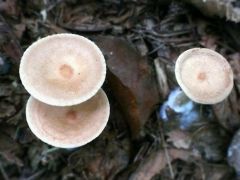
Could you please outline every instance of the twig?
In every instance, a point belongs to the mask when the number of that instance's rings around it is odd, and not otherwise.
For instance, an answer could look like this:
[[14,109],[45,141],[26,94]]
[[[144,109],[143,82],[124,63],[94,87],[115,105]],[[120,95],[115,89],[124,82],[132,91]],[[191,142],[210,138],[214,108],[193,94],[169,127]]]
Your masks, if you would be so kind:
[[3,167],[1,161],[0,164],[0,170],[4,179],[5,180],[9,180],[9,178],[4,168]]
[[180,48],[181,47],[191,47],[197,44],[194,42],[188,42],[186,43],[176,44],[172,46]]
[[162,67],[159,61],[161,59],[157,58],[155,59],[154,60],[154,64],[157,78],[159,93],[160,94],[165,98],[167,95],[169,91],[169,87],[167,81],[167,77],[165,72],[164,67]]
[[63,2],[65,0],[57,0],[57,1],[50,5],[51,6],[46,7],[46,11],[48,12],[52,10],[54,8],[59,4]]
[[26,179],[27,180],[34,180],[38,178],[40,176],[45,172],[45,169],[44,169],[42,170],[41,170],[37,172],[31,176]]
[[202,180],[206,180],[206,175],[204,171],[203,165],[202,164],[197,162],[198,161],[194,161],[195,164],[199,167],[201,174],[201,176]]
[[168,151],[166,143],[164,138],[163,129],[164,128],[160,127],[160,135],[161,137],[164,150],[167,161],[167,162],[169,169],[170,174],[172,179],[174,179],[175,175],[173,171],[172,164],[171,166],[171,161]]
[[49,149],[48,149],[42,152],[42,155],[46,155],[53,152],[57,151],[61,148],[54,147]]

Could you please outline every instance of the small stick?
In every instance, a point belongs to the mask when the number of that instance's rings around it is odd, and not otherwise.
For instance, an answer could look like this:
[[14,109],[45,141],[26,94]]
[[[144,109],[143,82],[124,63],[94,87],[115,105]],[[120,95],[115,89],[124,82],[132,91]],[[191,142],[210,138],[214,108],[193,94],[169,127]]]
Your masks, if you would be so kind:
[[0,163],[0,170],[4,179],[5,180],[10,180],[3,166],[2,165],[1,161]]
[[171,161],[167,148],[163,133],[163,129],[164,128],[160,127],[160,135],[161,137],[164,150],[167,161],[167,162],[169,169],[170,174],[172,179],[174,179],[175,175],[173,171],[172,164],[171,166]]

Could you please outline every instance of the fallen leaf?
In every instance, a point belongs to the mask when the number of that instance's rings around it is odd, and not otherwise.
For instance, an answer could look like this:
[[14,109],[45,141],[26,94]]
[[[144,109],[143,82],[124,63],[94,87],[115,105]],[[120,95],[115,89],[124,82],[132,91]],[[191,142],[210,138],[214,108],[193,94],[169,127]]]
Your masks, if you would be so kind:
[[17,16],[19,14],[19,10],[17,4],[17,0],[7,0],[0,2],[0,12],[2,12],[6,14],[6,15],[13,16]]
[[84,148],[82,148],[76,151],[69,156],[68,160],[68,164],[74,171],[79,173],[80,174],[85,171],[86,173],[87,179],[108,179],[113,180],[116,174],[122,170],[127,166],[129,160],[128,153],[123,147],[119,146],[119,143],[114,139],[112,137],[110,142],[106,141],[106,143],[102,140],[101,142],[99,141],[94,144],[90,144]]
[[152,67],[148,64],[147,59],[141,56],[128,42],[120,38],[106,37],[101,36],[96,38],[96,42],[103,52],[106,57],[107,66],[109,71],[107,74],[107,81],[108,81],[113,94],[116,98],[120,105],[122,110],[127,118],[127,120],[131,130],[132,136],[136,138],[139,134],[143,126],[153,111],[155,107],[159,102],[159,96],[157,88],[157,84],[154,76]]
[[213,110],[213,112],[218,122],[225,128],[229,131],[232,132],[236,131],[240,126],[239,117],[240,119],[239,112],[239,105],[237,105],[239,101],[237,97],[236,91],[234,87],[228,98],[224,100],[224,101],[217,104],[215,104],[212,106]]
[[200,155],[201,153],[202,158],[209,162],[213,162],[215,163],[220,162],[224,160],[228,144],[230,139],[229,140],[229,135],[225,129],[218,125],[214,124],[210,124],[201,127],[195,131],[193,135],[191,147],[194,151],[199,152]]
[[[156,152],[151,154],[151,156],[140,165],[135,172],[131,175],[129,179],[132,180],[151,180],[153,176],[159,173],[160,173],[161,170],[167,166],[168,162],[166,155],[166,153],[164,150],[160,150]],[[185,160],[183,161],[188,161],[191,156],[192,158],[192,153],[189,151],[177,149],[171,148],[173,149],[167,149],[168,155],[169,155],[170,163],[175,160],[178,159]]]
[[200,43],[200,44],[206,48],[214,50],[216,50],[217,44],[217,40],[218,40],[216,36],[210,35],[203,35],[201,40]]
[[167,135],[168,137],[167,142],[169,142],[173,143],[174,146],[179,149],[181,148],[185,149],[189,149],[191,143],[191,139],[190,134],[186,131],[184,131],[179,129],[175,129],[175,130],[168,132]]
[[4,18],[0,16],[0,50],[11,62],[12,66],[12,70],[13,74],[18,74],[19,72],[19,67],[20,61],[22,54],[22,49],[17,38],[13,32],[11,28],[7,23]]
[[14,27],[14,32],[17,38],[20,39],[21,39],[23,34],[26,29],[26,24],[22,23],[20,24],[16,24]]

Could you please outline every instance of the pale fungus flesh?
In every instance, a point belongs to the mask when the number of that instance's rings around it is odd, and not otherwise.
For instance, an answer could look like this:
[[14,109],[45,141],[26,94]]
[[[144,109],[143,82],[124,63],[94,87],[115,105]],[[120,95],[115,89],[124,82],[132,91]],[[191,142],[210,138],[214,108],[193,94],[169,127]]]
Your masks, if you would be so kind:
[[233,87],[233,73],[231,68],[228,62],[223,56],[216,52],[212,50],[205,48],[194,48],[186,51],[181,54],[178,58],[176,62],[175,69],[175,74],[178,84],[189,98],[198,103],[205,104],[214,104],[220,102],[226,98],[230,93]]
[[102,132],[106,125],[109,117],[110,109],[108,98],[102,89],[100,89],[95,96],[84,102],[78,105],[62,107],[58,106],[54,106],[46,104],[38,100],[33,97],[30,97],[27,103],[26,110],[26,118],[29,126],[31,130],[39,139],[48,144],[56,147],[65,148],[73,148],[81,146],[86,144],[96,138]]
[[106,65],[104,57],[101,51],[93,42],[82,36],[71,34],[58,34],[54,35],[51,35],[41,39],[32,44],[23,54],[20,65],[20,77],[23,84],[27,91],[35,98],[47,104],[58,106],[69,106],[81,103],[92,97],[100,88],[105,80],[106,72]]

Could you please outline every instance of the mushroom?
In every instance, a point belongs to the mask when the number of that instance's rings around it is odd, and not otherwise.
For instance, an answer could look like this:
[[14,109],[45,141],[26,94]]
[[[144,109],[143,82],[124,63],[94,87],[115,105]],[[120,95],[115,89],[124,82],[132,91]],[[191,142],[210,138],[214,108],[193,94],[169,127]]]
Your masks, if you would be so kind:
[[81,103],[92,97],[100,88],[105,80],[106,72],[106,65],[104,57],[100,50],[93,42],[82,36],[71,34],[58,34],[54,35],[51,35],[41,39],[32,44],[24,53],[21,60],[19,73],[22,82],[27,91],[35,98],[49,105],[62,106],[69,106]]
[[60,106],[54,106],[46,104],[38,100],[31,96],[27,102],[26,111],[27,122],[32,132],[40,139],[44,142],[50,145],[63,148],[72,148],[81,146],[91,141],[97,137],[102,132],[106,125],[109,117],[110,109],[108,98],[102,89],[100,89],[97,94],[88,100],[78,105],[62,107]]
[[186,51],[181,54],[178,58],[176,62],[175,71],[176,78],[179,85],[188,97],[194,101],[198,103],[205,104],[214,104],[219,102],[226,98],[230,93],[233,87],[233,73],[231,68],[228,62],[223,56],[216,52],[212,50],[204,48],[194,48]]

